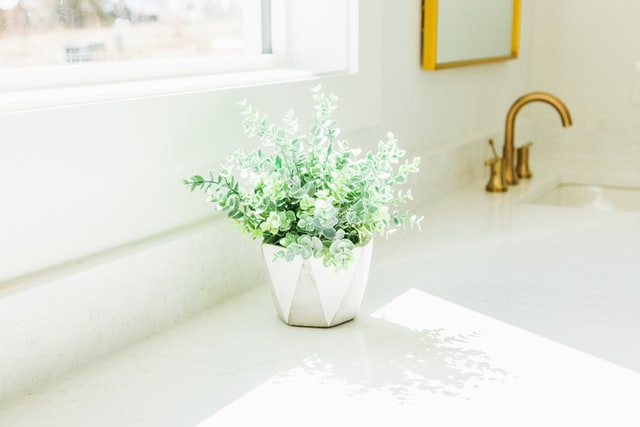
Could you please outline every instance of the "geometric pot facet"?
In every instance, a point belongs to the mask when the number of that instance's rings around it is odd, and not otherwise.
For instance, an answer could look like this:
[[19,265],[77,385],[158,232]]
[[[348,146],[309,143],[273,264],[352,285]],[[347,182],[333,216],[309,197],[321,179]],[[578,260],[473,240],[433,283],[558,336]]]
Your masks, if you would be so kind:
[[373,238],[366,246],[353,248],[354,259],[345,270],[332,267],[324,267],[321,259],[312,258],[304,260],[298,257],[291,261],[280,259],[273,261],[275,252],[283,248],[268,244],[262,245],[262,250],[269,276],[275,308],[282,320],[291,326],[331,327],[352,320],[359,312],[369,274],[373,245]]

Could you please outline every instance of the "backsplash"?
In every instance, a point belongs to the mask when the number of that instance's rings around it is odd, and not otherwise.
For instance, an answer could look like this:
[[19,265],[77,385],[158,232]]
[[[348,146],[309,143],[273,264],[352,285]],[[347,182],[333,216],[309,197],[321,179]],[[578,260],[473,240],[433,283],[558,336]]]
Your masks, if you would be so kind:
[[[455,145],[450,145],[443,148],[429,151],[420,154],[421,158],[420,172],[411,178],[413,180],[408,184],[411,188],[415,199],[411,205],[420,205],[432,203],[456,191],[478,182],[488,176],[488,167],[484,165],[484,161],[492,156],[488,142],[490,137],[472,140]],[[496,140],[496,147],[502,144],[494,137],[490,136]]]
[[586,121],[574,120],[573,126],[569,128],[562,128],[555,120],[539,121],[533,127],[539,149],[551,154],[581,157],[600,157],[610,159],[627,159],[640,156],[640,124],[628,121],[594,120]]

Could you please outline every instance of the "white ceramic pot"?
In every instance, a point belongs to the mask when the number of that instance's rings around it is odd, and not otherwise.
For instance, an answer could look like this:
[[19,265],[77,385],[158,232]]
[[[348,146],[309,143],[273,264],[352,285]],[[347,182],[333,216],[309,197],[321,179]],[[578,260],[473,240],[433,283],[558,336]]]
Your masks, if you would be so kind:
[[371,240],[366,246],[354,248],[354,259],[346,269],[338,269],[323,266],[322,260],[313,258],[305,260],[298,257],[292,261],[280,259],[273,261],[275,252],[282,248],[267,244],[262,247],[266,265],[269,273],[274,303],[279,315],[287,324],[295,326],[331,327],[351,320],[358,314],[368,279],[373,245]]

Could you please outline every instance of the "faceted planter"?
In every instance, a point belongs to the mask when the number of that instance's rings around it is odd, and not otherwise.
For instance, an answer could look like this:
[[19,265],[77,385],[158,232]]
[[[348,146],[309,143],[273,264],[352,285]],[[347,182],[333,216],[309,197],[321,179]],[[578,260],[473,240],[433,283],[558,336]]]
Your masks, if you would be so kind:
[[304,260],[297,256],[292,262],[281,259],[273,261],[275,252],[282,248],[267,244],[262,247],[266,265],[269,273],[274,303],[279,316],[288,324],[294,326],[331,327],[353,319],[359,311],[369,274],[373,244],[371,240],[366,246],[354,248],[354,259],[346,269],[336,269],[332,267],[324,267],[321,259],[312,258]]

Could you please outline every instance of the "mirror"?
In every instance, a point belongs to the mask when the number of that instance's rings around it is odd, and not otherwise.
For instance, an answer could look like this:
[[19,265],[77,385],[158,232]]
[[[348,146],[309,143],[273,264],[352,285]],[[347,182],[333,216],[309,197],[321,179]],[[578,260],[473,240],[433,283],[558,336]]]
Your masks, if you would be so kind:
[[520,0],[423,0],[422,31],[422,67],[427,70],[435,70],[505,60],[517,58],[519,45]]

